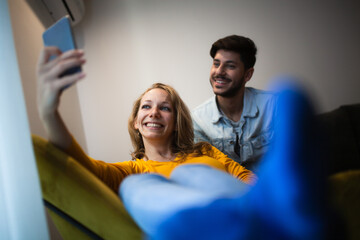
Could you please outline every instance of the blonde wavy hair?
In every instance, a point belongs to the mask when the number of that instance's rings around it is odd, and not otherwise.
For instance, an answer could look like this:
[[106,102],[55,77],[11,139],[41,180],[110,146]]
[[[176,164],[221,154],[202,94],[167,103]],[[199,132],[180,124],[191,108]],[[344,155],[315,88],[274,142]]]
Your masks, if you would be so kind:
[[189,154],[194,154],[195,156],[199,156],[203,155],[203,151],[207,151],[211,149],[211,145],[205,142],[194,144],[194,134],[192,121],[190,112],[188,108],[182,100],[176,90],[170,86],[165,84],[159,83],[155,83],[138,97],[134,103],[132,111],[128,121],[128,129],[134,150],[131,154],[132,159],[140,159],[145,157],[145,149],[142,137],[139,131],[135,128],[134,124],[137,118],[138,113],[140,106],[141,100],[146,93],[153,89],[161,89],[165,91],[169,94],[171,101],[172,106],[174,110],[175,128],[174,134],[172,139],[171,150],[174,153],[181,159],[185,158]]

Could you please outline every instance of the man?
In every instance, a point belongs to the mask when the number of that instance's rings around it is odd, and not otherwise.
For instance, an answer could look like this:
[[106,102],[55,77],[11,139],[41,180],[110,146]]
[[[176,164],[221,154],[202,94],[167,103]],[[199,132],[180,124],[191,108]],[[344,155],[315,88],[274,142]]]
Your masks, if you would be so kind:
[[254,65],[256,61],[257,48],[252,40],[241,36],[233,35],[217,40],[211,47],[210,54],[213,59],[213,64],[210,73],[210,82],[215,96],[205,102],[193,110],[192,115],[195,133],[195,142],[206,141],[210,143],[226,154],[231,158],[251,170],[256,172],[256,166],[259,159],[265,152],[273,137],[273,121],[275,112],[276,98],[273,93],[246,87],[244,86],[251,78],[254,72]]

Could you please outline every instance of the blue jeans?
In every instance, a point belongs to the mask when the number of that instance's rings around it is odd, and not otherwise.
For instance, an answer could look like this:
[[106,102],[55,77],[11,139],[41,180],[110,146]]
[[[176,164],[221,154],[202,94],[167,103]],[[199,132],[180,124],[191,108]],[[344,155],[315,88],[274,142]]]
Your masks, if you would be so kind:
[[153,235],[159,226],[163,221],[176,213],[191,207],[200,207],[205,206],[220,198],[230,198],[236,196],[240,196],[248,192],[249,186],[226,173],[208,166],[199,164],[187,164],[181,165],[174,169],[169,179],[157,174],[141,174],[128,176],[122,183],[120,187],[119,193],[127,210],[140,227],[149,235]]

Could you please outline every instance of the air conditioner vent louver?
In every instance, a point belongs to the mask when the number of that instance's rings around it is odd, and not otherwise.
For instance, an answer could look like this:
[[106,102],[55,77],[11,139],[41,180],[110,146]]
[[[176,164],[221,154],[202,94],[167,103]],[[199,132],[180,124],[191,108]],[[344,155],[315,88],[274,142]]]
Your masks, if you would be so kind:
[[85,9],[83,0],[25,0],[32,9],[46,29],[50,26],[65,15],[69,15],[73,26],[80,22],[83,17],[85,13]]

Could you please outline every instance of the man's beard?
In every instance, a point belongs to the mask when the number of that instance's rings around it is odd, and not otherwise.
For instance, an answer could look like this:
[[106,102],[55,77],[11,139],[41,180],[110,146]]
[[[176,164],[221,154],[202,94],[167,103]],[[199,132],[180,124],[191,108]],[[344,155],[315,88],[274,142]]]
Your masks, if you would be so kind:
[[[226,98],[231,98],[235,96],[244,86],[245,81],[243,76],[242,79],[234,86],[230,87],[227,91],[219,93],[215,93],[215,95],[220,96]],[[210,78],[210,82],[212,82],[211,80]],[[217,77],[212,78],[214,79]]]

